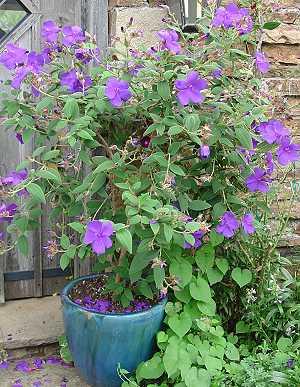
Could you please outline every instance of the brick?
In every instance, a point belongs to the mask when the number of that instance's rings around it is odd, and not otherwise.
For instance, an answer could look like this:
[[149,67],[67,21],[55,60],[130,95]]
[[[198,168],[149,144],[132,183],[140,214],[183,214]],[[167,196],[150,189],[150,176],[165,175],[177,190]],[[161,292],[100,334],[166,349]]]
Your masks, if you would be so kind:
[[278,94],[282,94],[288,96],[300,96],[300,77],[298,78],[292,78],[286,79],[275,77],[277,78],[266,78],[265,81],[270,89],[275,90]]
[[300,44],[300,25],[295,25],[283,23],[278,27],[273,30],[268,30],[270,31],[265,30],[265,32],[263,36],[263,41],[270,44],[274,43],[279,44]]
[[287,8],[283,8],[279,9],[273,13],[272,14],[268,19],[269,20],[276,20],[280,21],[284,23],[293,24],[300,24],[300,9],[298,8],[293,7],[289,7]]
[[[133,17],[133,24],[127,31],[143,31],[143,38],[134,38],[132,41],[132,46],[136,48],[143,46],[150,47],[156,43],[157,41],[156,33],[161,29],[165,27],[165,24],[161,20],[168,17],[168,8],[156,7],[152,8],[148,7],[143,7],[139,8],[114,8],[111,13],[111,35],[113,39],[119,38],[122,43],[122,35],[121,28],[127,25],[131,17]],[[120,41],[116,45],[117,47],[121,46]]]

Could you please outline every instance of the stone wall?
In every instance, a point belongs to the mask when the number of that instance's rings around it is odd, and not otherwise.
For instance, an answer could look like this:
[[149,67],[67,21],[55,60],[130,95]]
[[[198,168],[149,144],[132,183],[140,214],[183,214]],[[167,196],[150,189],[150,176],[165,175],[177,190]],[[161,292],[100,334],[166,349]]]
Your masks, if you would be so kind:
[[[270,20],[277,20],[282,23],[279,27],[271,31],[266,31],[263,37],[263,50],[267,53],[272,64],[270,72],[267,75],[266,81],[270,88],[271,93],[278,95],[279,101],[283,97],[283,103],[288,105],[289,118],[286,121],[287,126],[291,128],[299,143],[300,143],[300,0],[280,0],[278,1],[273,1],[273,13],[270,17]],[[122,28],[127,25],[131,17],[134,18],[132,30],[142,30],[144,34],[143,43],[148,47],[156,42],[156,32],[165,26],[161,19],[167,16],[168,11],[165,6],[159,6],[164,1],[158,0],[151,0],[151,7],[146,0],[109,0],[110,16],[110,36],[112,41],[120,36]],[[300,247],[300,169],[298,169],[296,179],[298,186],[298,204],[292,207],[292,220],[285,239],[282,242],[283,246],[289,246]],[[287,206],[291,191],[291,184],[288,182],[284,193],[282,193],[282,205]]]

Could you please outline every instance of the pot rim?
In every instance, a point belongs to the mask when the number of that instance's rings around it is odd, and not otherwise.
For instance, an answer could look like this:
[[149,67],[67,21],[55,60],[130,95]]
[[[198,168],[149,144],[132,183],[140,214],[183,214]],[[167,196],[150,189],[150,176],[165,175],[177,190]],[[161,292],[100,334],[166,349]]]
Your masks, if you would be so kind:
[[140,316],[145,315],[150,312],[156,309],[166,305],[167,301],[167,297],[166,297],[158,303],[146,310],[137,312],[125,313],[105,313],[92,310],[89,309],[72,301],[69,296],[70,292],[74,286],[78,283],[83,281],[83,280],[95,278],[101,276],[101,274],[90,274],[92,275],[87,275],[79,277],[66,284],[61,293],[61,298],[62,304],[70,304],[78,308],[90,313],[107,317],[125,317],[129,318],[131,316]]

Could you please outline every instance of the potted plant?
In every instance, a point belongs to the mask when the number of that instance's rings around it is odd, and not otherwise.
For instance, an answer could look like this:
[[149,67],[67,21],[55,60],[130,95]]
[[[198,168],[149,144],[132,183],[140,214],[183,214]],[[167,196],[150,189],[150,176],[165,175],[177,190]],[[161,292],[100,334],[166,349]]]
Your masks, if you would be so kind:
[[[154,338],[162,323],[167,293],[178,303],[168,304],[166,321],[174,337],[160,335],[159,342],[164,349],[168,339],[168,355],[164,363],[168,377],[182,373],[185,384],[192,377],[209,384],[210,373],[170,355],[181,350],[183,355],[189,352],[183,340],[196,320],[216,314],[213,285],[222,281],[231,264],[224,255],[234,236],[245,240],[255,233],[256,221],[253,214],[260,210],[252,192],[264,195],[270,188],[275,163],[280,168],[299,160],[299,146],[292,142],[288,129],[278,119],[269,119],[267,115],[269,100],[254,73],[265,73],[269,66],[266,56],[259,50],[253,55],[243,43],[255,44],[253,19],[248,10],[231,5],[213,12],[213,20],[204,19],[199,33],[186,34],[173,24],[158,32],[158,44],[145,50],[133,48],[132,42],[139,34],[124,29],[123,46],[106,58],[102,58],[92,37],[76,26],[60,27],[50,20],[44,23],[42,30],[45,47],[39,55],[10,44],[0,58],[0,62],[13,71],[11,84],[16,96],[3,100],[3,113],[9,117],[2,125],[14,130],[19,142],[29,142],[34,133],[36,146],[33,154],[8,176],[2,179],[2,186],[7,196],[27,197],[18,204],[8,202],[2,205],[1,220],[10,222],[8,231],[16,235],[16,244],[26,253],[28,231],[36,226],[40,215],[39,203],[49,203],[54,235],[45,247],[49,258],[59,254],[61,267],[65,270],[75,258],[96,257],[94,271],[100,273],[74,280],[63,290],[62,295],[66,333],[75,364],[89,383],[103,387],[120,386],[117,366],[132,371],[152,354]],[[252,273],[242,261],[231,267],[233,279],[241,288],[252,280]],[[236,358],[236,349],[232,343],[224,341],[222,328],[215,322],[213,328],[219,344]],[[163,373],[161,358],[155,354],[151,364],[143,364],[143,373],[150,367],[153,380]]]

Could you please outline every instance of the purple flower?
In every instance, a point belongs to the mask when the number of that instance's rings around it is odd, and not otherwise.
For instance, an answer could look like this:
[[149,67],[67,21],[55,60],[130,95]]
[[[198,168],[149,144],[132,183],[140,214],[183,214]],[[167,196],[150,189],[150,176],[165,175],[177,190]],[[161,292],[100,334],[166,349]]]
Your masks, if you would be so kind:
[[84,42],[85,38],[85,36],[80,26],[65,26],[63,29],[63,44],[67,46],[71,46],[75,44]]
[[210,154],[210,148],[209,146],[204,144],[205,145],[203,145],[199,148],[198,153],[199,158],[204,159],[205,159],[209,158]]
[[27,55],[27,51],[24,49],[17,46],[12,43],[8,43],[6,46],[6,49],[4,53],[0,55],[0,63],[4,65],[7,69],[11,70],[16,68],[18,65],[22,65],[26,61]]
[[17,140],[18,140],[19,143],[23,145],[24,143],[22,133],[18,132],[19,133],[15,133],[17,134],[15,135]]
[[95,220],[88,223],[86,232],[84,238],[83,242],[88,245],[88,244],[92,244],[92,249],[97,255],[104,254],[106,249],[112,248],[112,242],[111,238],[110,238],[114,231],[112,222],[108,221]]
[[179,36],[176,31],[169,29],[171,30],[162,30],[157,33],[157,35],[161,41],[162,43],[161,42],[162,49],[167,50],[168,50],[173,54],[177,55],[176,54],[180,53],[181,49],[181,47],[178,41],[179,41]]
[[283,125],[280,121],[272,119],[268,121],[260,123],[255,129],[259,132],[261,136],[267,143],[272,144],[275,142],[280,145],[282,138],[289,135],[289,130],[283,126]]
[[17,379],[19,380],[14,381],[12,385],[12,387],[23,387],[23,385],[21,381],[21,379]]
[[26,373],[31,371],[31,368],[28,362],[24,360],[20,361],[16,363],[16,368],[15,366],[16,371],[22,372]]
[[202,240],[200,239],[204,236],[204,232],[201,230],[199,230],[193,233],[192,234],[195,240],[194,244],[193,245],[187,242],[184,242],[184,249],[189,249],[193,248],[198,249],[202,244]]
[[68,72],[62,73],[59,75],[60,81],[62,86],[66,86],[70,92],[74,93],[77,92],[83,92],[89,88],[92,84],[92,80],[91,78],[87,76],[85,77],[80,74],[77,73],[75,69],[73,69]]
[[216,230],[218,233],[224,235],[224,237],[229,238],[230,238],[235,235],[236,232],[239,227],[239,222],[234,213],[230,211],[226,211],[221,218],[221,222],[217,225]]
[[249,14],[249,10],[245,8],[239,8],[235,3],[231,3],[224,7],[219,7],[216,11],[216,13],[212,21],[212,27],[222,27],[226,29],[235,28],[239,33],[241,35],[251,32],[253,28],[253,20]]
[[141,138],[140,141],[140,145],[145,148],[148,148],[150,145],[151,141],[151,137],[149,136],[145,136]]
[[247,234],[251,234],[255,232],[255,228],[253,224],[254,220],[254,218],[252,214],[250,213],[248,213],[244,215],[241,220],[241,225],[243,228],[245,233]]
[[39,74],[42,70],[42,68],[45,63],[45,59],[44,55],[40,54],[38,54],[34,51],[31,52],[27,54],[26,60],[23,64],[23,65],[16,68],[16,71],[11,83],[11,86],[16,89],[20,88],[20,86],[23,81],[27,76],[29,74]]
[[295,360],[293,359],[288,359],[287,363],[287,367],[290,368],[294,368],[295,362]]
[[144,65],[140,64],[135,64],[134,62],[130,62],[128,63],[129,67],[129,74],[133,76],[137,76],[139,74],[140,70],[142,70],[144,67]]
[[0,223],[6,221],[10,223],[12,220],[14,215],[16,214],[18,206],[14,203],[6,205],[7,204],[2,204],[0,207]]
[[[6,369],[10,366],[9,365],[7,361],[3,361],[1,362],[0,363],[0,369]],[[3,233],[1,233],[2,235],[1,234],[1,239],[3,239]]]
[[200,78],[198,73],[196,71],[192,71],[188,73],[186,79],[182,80],[176,80],[175,83],[176,88],[179,90],[177,97],[181,105],[185,106],[191,103],[196,103],[198,104],[203,102],[205,97],[201,94],[201,90],[206,89],[208,86],[206,80]]
[[218,68],[214,70],[213,69],[212,74],[213,78],[218,79],[222,77],[223,73],[222,69]]
[[107,312],[111,307],[112,305],[111,301],[107,300],[97,300],[95,304],[93,309],[98,312],[103,313]]
[[274,170],[275,166],[274,165],[272,151],[271,153],[270,151],[266,153],[265,161],[267,169],[267,174],[272,174]]
[[256,68],[262,73],[266,73],[269,71],[270,65],[268,60],[265,54],[262,52],[257,51],[255,55],[255,60]]
[[247,188],[252,192],[259,191],[264,193],[269,191],[269,184],[271,180],[267,174],[266,170],[256,167],[251,175],[247,177],[246,182]]
[[132,93],[129,89],[129,84],[128,82],[114,77],[110,77],[107,82],[106,84],[105,91],[105,96],[110,100],[111,104],[115,107],[120,107],[121,105],[132,97]]
[[41,369],[43,367],[44,361],[42,359],[38,358],[34,359],[33,362],[34,366],[38,369]]
[[24,170],[17,171],[13,171],[6,177],[2,179],[1,180],[2,184],[6,185],[13,186],[17,185],[21,183],[25,180],[26,180],[28,176],[28,172],[27,169],[22,169]]
[[37,380],[35,381],[33,381],[33,385],[31,386],[36,387],[41,387],[42,385],[41,381]]
[[283,165],[284,166],[289,164],[290,163],[300,160],[300,145],[298,144],[294,144],[289,136],[285,136],[281,141],[280,147],[279,148],[277,152],[277,155],[279,164]]
[[60,29],[55,22],[51,20],[48,20],[43,23],[41,31],[41,35],[44,40],[45,41],[49,43],[53,43],[57,41],[58,35],[58,34],[60,31]]

